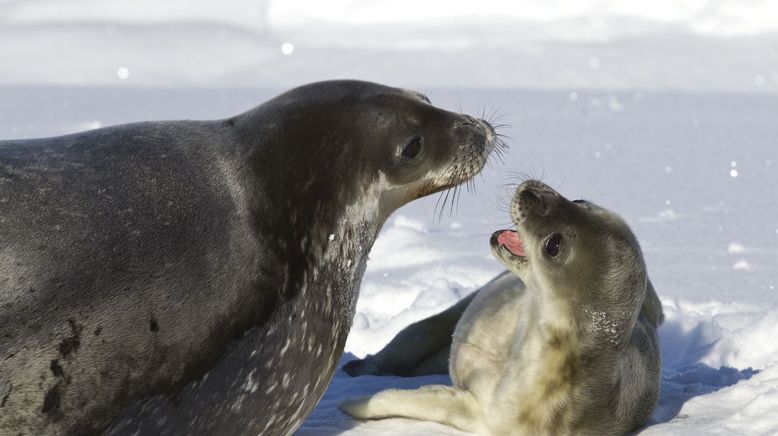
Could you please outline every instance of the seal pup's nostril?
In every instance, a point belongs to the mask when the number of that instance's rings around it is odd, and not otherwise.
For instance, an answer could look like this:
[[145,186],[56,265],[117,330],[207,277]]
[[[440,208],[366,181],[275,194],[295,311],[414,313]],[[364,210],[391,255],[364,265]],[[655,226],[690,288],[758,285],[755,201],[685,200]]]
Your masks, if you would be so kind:
[[536,213],[541,215],[545,214],[547,209],[546,204],[542,196],[537,194],[532,187],[527,187],[519,192],[518,199],[519,210],[525,214],[530,213]]
[[514,197],[514,202],[520,210],[526,213],[534,213],[542,216],[548,214],[550,210],[555,208],[561,198],[559,194],[549,186],[538,180],[528,180],[520,185]]

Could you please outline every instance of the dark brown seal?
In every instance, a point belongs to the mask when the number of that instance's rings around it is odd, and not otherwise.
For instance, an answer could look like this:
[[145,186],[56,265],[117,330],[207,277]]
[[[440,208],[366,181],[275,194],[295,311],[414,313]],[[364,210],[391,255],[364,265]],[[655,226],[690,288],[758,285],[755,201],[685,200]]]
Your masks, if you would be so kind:
[[54,138],[0,142],[0,434],[79,434],[105,431],[117,434],[287,434],[295,430],[318,401],[327,386],[344,346],[368,252],[386,217],[398,207],[417,198],[465,182],[481,170],[495,142],[494,131],[485,121],[435,108],[419,93],[358,81],[329,81],[296,88],[236,117],[225,120],[136,123]]

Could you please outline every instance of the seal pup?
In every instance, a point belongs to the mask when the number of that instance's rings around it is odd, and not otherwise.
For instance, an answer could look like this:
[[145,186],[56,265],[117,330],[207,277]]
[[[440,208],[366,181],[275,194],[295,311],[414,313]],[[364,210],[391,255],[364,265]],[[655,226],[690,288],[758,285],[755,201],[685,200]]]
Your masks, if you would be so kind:
[[539,181],[526,181],[517,189],[511,207],[511,216],[518,230],[499,230],[490,237],[493,254],[527,285],[512,286],[503,278],[480,291],[460,317],[453,336],[449,367],[453,386],[433,385],[414,390],[387,390],[372,396],[343,402],[338,408],[357,419],[404,417],[434,421],[481,434],[623,434],[641,426],[652,413],[659,395],[660,351],[656,330],[662,318],[661,309],[646,303],[648,278],[638,241],[624,221],[613,213],[584,200],[570,201]]
[[480,171],[495,145],[495,134],[488,122],[434,107],[423,94],[360,81],[329,81],[295,88],[239,116],[217,121],[146,122],[106,128],[61,137],[0,142],[0,434],[90,434],[106,431],[112,434],[288,434],[298,427],[325,391],[344,346],[368,252],[388,214],[409,201],[465,182]]

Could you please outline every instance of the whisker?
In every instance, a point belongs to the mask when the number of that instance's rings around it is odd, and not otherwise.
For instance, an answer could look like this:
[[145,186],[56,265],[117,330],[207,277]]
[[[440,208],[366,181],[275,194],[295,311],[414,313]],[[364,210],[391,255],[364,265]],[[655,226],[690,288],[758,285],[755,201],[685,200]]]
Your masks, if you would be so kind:
[[[508,114],[506,113],[499,113],[490,121],[498,122]],[[491,122],[490,123],[491,125]]]
[[492,164],[492,160],[497,160],[500,164],[504,166],[505,165],[505,161],[502,150],[495,148],[493,152],[494,157],[490,156],[488,160],[487,158],[487,163],[490,167],[491,169]]
[[439,223],[442,219],[442,215],[445,208],[451,191],[451,187],[443,192],[442,192],[439,198],[439,201],[441,197],[443,200],[442,204],[440,209],[438,209],[437,203],[436,205],[435,212],[437,216],[437,220]]
[[454,194],[452,199],[450,211],[450,217],[453,216],[454,209],[456,203],[456,210],[458,213],[459,207],[459,198],[461,197],[460,192],[461,185],[457,185],[454,190]]
[[499,112],[499,108],[495,108],[488,116],[487,118],[490,122],[494,120],[494,118],[497,114]]

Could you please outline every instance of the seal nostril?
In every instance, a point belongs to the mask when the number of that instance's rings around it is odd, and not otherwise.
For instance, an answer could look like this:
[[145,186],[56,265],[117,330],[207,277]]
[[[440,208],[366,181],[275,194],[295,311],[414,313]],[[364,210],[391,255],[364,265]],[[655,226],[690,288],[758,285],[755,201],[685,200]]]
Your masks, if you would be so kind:
[[458,124],[463,127],[468,127],[477,131],[480,127],[479,121],[475,118],[469,115],[464,114],[462,120]]
[[519,198],[518,198],[520,209],[528,212],[535,211],[541,214],[545,214],[545,203],[542,198],[530,189],[525,189],[519,193]]

